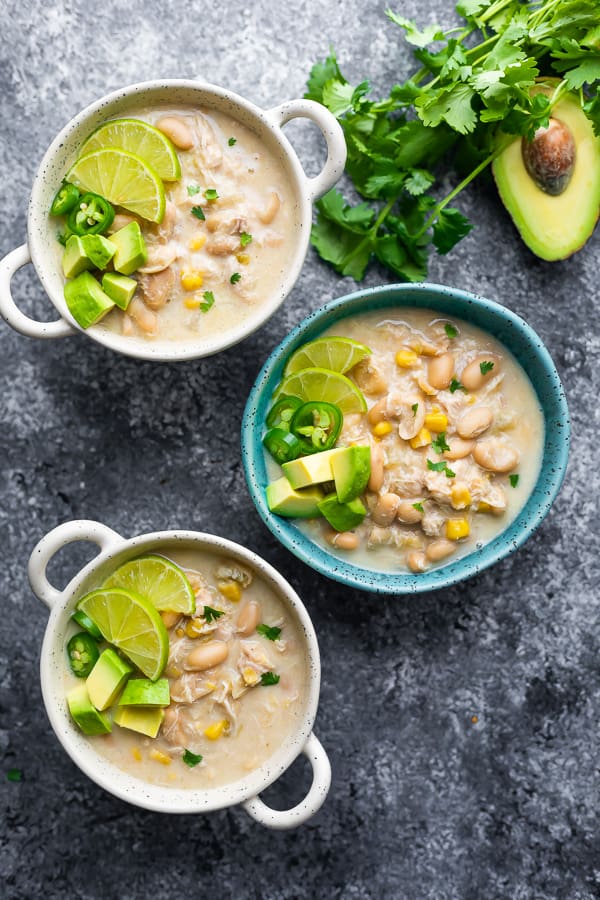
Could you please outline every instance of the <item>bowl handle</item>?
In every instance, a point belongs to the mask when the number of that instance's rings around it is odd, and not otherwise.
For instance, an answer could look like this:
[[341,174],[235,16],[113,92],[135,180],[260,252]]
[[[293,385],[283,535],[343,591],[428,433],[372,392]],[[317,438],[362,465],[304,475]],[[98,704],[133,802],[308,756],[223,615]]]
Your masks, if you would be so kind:
[[52,530],[42,538],[34,548],[29,559],[28,570],[28,576],[31,587],[36,596],[51,608],[56,601],[61,597],[62,592],[51,585],[46,576],[46,569],[52,557],[62,548],[68,544],[77,541],[87,541],[97,544],[102,552],[123,543],[123,539],[119,534],[103,524],[89,520],[76,520],[63,523]]
[[321,130],[326,140],[328,153],[326,162],[320,174],[314,177],[306,178],[307,188],[312,203],[325,194],[339,179],[343,173],[347,154],[347,150],[343,130],[335,117],[321,104],[311,100],[303,99],[296,99],[282,104],[266,112],[267,116],[274,125],[281,127],[293,118],[304,117],[311,119]]
[[315,735],[311,732],[302,750],[309,760],[313,770],[313,780],[308,794],[299,804],[288,810],[275,810],[269,807],[257,796],[251,798],[245,801],[243,805],[246,811],[258,822],[267,827],[280,830],[296,827],[302,824],[318,811],[326,798],[331,782],[331,767],[327,754]]
[[13,299],[10,288],[12,278],[18,269],[31,262],[31,258],[28,245],[24,244],[7,254],[0,262],[0,313],[8,324],[16,331],[29,337],[49,339],[69,336],[76,333],[75,329],[62,318],[53,322],[39,322],[29,317],[19,310]]

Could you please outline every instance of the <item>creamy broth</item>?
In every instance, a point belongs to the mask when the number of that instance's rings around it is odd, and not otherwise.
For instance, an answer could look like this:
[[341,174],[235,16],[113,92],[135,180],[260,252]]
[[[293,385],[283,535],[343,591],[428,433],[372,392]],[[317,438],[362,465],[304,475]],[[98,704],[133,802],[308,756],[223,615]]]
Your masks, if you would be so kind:
[[[187,129],[194,143],[190,149],[177,149],[182,173],[180,180],[166,184],[166,212],[160,226],[138,219],[148,250],[148,262],[134,274],[140,285],[126,313],[115,307],[99,324],[99,328],[149,339],[188,340],[197,335],[205,337],[227,331],[253,317],[263,301],[282,288],[297,226],[297,211],[288,173],[280,159],[250,129],[220,111],[189,108],[168,109],[160,107],[129,114],[157,126],[167,117],[176,117]],[[119,210],[108,236],[134,218],[126,210]],[[205,291],[213,294],[215,303],[206,310]],[[204,221],[192,214],[193,207],[201,207]],[[216,199],[206,200],[205,191],[216,191]],[[247,234],[253,239],[245,244]]]
[[[151,784],[180,788],[211,788],[235,782],[259,767],[296,732],[306,708],[307,663],[305,641],[300,628],[276,593],[261,578],[235,560],[195,550],[169,552],[163,554],[185,570],[196,597],[196,615],[192,617],[162,613],[169,636],[169,660],[163,676],[169,679],[171,701],[157,737],[153,739],[113,724],[111,734],[88,737],[95,749],[118,767]],[[190,665],[190,654],[217,642],[227,645],[227,658],[217,665],[199,670]],[[255,630],[258,623],[282,629],[274,642]],[[191,768],[183,762],[184,750],[203,756],[200,763]],[[203,614],[205,605],[224,613],[220,618],[208,622]],[[261,683],[262,673],[277,673],[279,682],[266,686]],[[66,690],[82,681],[72,676],[66,663]],[[205,734],[211,729],[212,739]]]
[[[338,445],[371,444],[372,480],[363,499],[369,512],[360,526],[343,537],[332,531],[323,520],[298,521],[298,527],[330,551],[363,567],[391,572],[408,568],[416,573],[464,556],[502,532],[519,513],[535,485],[541,463],[544,440],[544,423],[539,401],[525,372],[506,348],[487,333],[464,321],[444,317],[434,311],[407,308],[369,312],[338,322],[324,334],[350,337],[370,347],[372,355],[347,374],[363,391],[369,408],[366,414],[347,415]],[[381,465],[379,484],[373,482],[373,471]],[[462,377],[473,388],[462,390]],[[435,452],[445,443],[451,450]],[[427,460],[438,468],[430,470]]]

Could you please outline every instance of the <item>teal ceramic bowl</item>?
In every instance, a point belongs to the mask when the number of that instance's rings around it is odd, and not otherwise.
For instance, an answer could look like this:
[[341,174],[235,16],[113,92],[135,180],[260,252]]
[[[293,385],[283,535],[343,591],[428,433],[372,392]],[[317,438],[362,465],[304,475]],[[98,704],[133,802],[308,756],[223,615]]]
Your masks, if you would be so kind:
[[[284,546],[313,569],[344,584],[364,590],[388,594],[418,593],[443,588],[472,576],[517,550],[544,520],[559,490],[567,468],[570,433],[568,408],[563,388],[552,360],[540,338],[522,318],[498,304],[478,296],[449,287],[427,284],[414,285],[400,284],[359,291],[337,299],[313,312],[288,335],[272,353],[263,367],[249,395],[242,422],[242,457],[249,491],[263,521]],[[545,420],[545,438],[542,463],[537,483],[522,510],[506,529],[489,542],[466,556],[420,574],[405,572],[392,573],[353,564],[350,557],[341,559],[306,536],[291,520],[271,514],[266,503],[265,492],[268,479],[262,442],[265,418],[273,392],[280,380],[286,360],[300,345],[316,338],[337,322],[355,314],[377,309],[421,306],[466,320],[491,334],[509,349],[526,372],[538,396]]]

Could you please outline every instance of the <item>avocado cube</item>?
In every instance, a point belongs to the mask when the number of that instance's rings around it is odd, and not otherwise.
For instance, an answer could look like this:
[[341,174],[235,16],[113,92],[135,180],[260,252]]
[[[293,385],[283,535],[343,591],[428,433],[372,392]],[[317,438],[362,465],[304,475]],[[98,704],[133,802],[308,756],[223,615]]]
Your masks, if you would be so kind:
[[73,235],[68,239],[66,244],[62,259],[62,267],[65,277],[69,279],[74,278],[82,272],[92,268],[92,263],[85,250],[81,237]]
[[64,287],[64,295],[69,311],[77,323],[83,328],[87,328],[96,323],[114,307],[114,303],[103,291],[97,280],[87,271],[83,271],[73,280],[66,283]]
[[129,705],[133,706],[156,707],[165,707],[169,705],[170,699],[169,682],[167,678],[161,678],[154,682],[147,679],[135,678],[128,681],[122,694],[119,701],[119,706]]
[[111,648],[108,648],[103,651],[86,680],[86,685],[91,702],[98,710],[104,710],[112,704],[118,695],[128,677],[134,670],[132,666],[124,660]]
[[84,250],[91,262],[93,268],[104,269],[116,253],[116,246],[112,241],[100,235],[84,235],[81,240]]
[[283,464],[282,469],[292,488],[296,489],[333,480],[332,461],[342,448],[334,448],[290,461]]
[[298,491],[294,490],[286,477],[282,477],[267,486],[266,491],[267,504],[271,512],[281,516],[296,518],[311,518],[319,516],[318,502],[323,498],[323,492],[315,486]]
[[97,710],[91,703],[86,684],[80,684],[67,693],[67,702],[70,713],[73,719],[83,733],[89,735],[105,734],[111,732],[111,724],[109,718]]
[[324,497],[318,504],[318,508],[321,513],[335,530],[341,532],[351,530],[360,524],[366,516],[366,509],[362,502],[357,498],[345,503],[340,503],[336,493],[334,492]]
[[148,736],[153,738],[157,735],[165,715],[164,709],[159,708],[128,706],[119,706],[116,711],[113,719],[114,723],[122,727]]
[[138,223],[135,220],[111,235],[110,241],[117,246],[113,261],[115,271],[125,275],[130,275],[147,261],[147,248]]
[[111,300],[121,309],[126,310],[137,289],[137,281],[124,275],[108,272],[103,275],[102,284],[102,289]]
[[331,463],[337,497],[340,503],[348,502],[361,495],[367,486],[370,477],[371,467],[370,461],[371,451],[369,446],[352,446],[343,449],[333,458]]

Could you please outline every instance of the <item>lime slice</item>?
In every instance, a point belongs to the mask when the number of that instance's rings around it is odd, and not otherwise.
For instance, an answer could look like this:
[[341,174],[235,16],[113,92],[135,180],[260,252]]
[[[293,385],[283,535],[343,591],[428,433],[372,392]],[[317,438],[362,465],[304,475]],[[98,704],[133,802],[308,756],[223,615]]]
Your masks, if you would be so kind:
[[276,390],[275,397],[281,394],[297,397],[305,401],[313,401],[318,400],[336,404],[345,414],[362,412],[366,412],[367,406],[364,396],[349,378],[337,372],[322,368],[313,367],[300,370],[284,378]]
[[116,148],[104,148],[81,156],[74,164],[65,176],[67,181],[76,185],[80,190],[97,193],[113,204],[120,206],[150,221],[159,223],[163,219],[165,208],[165,193],[163,183],[157,174],[148,164],[138,157],[124,150]]
[[290,356],[284,370],[284,376],[297,372],[302,369],[315,367],[327,369],[335,372],[344,373],[353,367],[360,361],[371,354],[370,349],[364,345],[349,338],[337,336],[316,339],[301,346]]
[[169,642],[167,632],[159,613],[147,599],[122,589],[110,589],[106,590],[102,588],[88,593],[79,601],[78,606],[94,623],[108,642],[121,651],[150,679],[154,681],[160,676],[166,664],[169,650]]
[[195,596],[190,584],[183,571],[171,561],[159,555],[147,555],[129,561],[116,570],[104,583],[103,588],[121,588],[141,596],[150,601],[156,609],[177,612],[187,615],[193,614],[196,607]]
[[160,178],[166,181],[178,180],[181,176],[181,170],[176,150],[172,143],[160,130],[141,120],[128,118],[110,120],[99,126],[85,141],[80,152],[80,156],[86,155],[94,151],[108,147],[119,148],[135,155],[148,164]]

